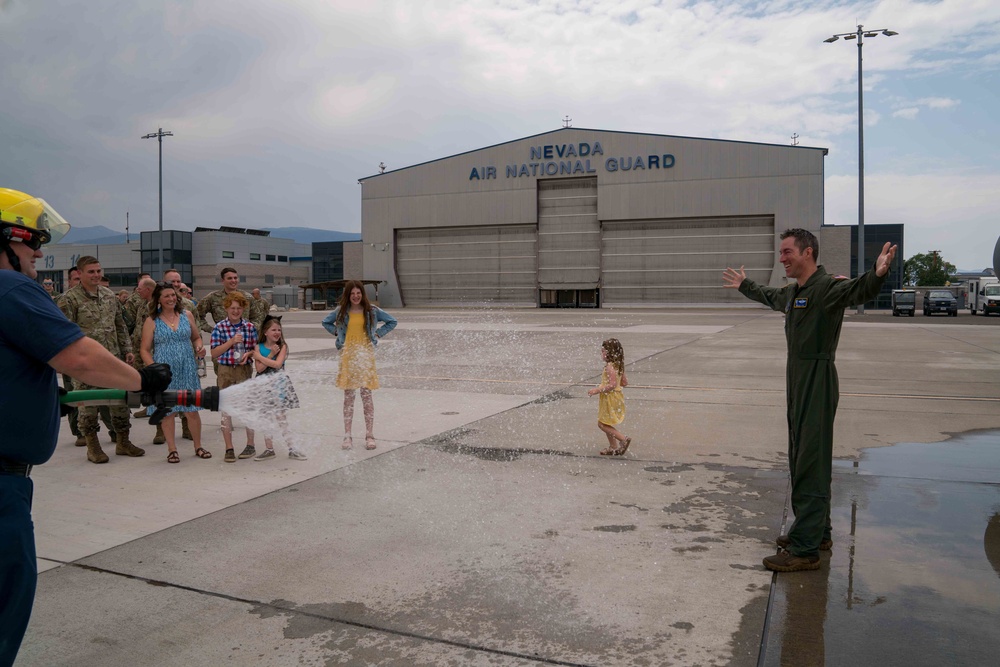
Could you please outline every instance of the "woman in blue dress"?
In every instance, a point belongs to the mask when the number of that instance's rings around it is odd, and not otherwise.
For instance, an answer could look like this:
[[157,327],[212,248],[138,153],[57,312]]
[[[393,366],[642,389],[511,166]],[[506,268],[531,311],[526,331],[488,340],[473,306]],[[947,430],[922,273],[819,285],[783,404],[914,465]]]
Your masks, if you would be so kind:
[[[183,309],[172,283],[157,283],[149,308],[150,315],[143,325],[141,339],[140,354],[144,364],[167,363],[173,375],[168,390],[196,390],[201,388],[197,370],[197,359],[205,356],[204,345],[191,313]],[[189,425],[193,439],[196,457],[210,459],[212,454],[201,446],[201,421],[198,412],[201,408],[175,406],[163,420],[162,425],[169,451],[167,459],[168,463],[178,463],[180,459],[176,448],[175,433],[175,413],[187,412]],[[152,405],[149,409],[149,414],[155,409]]]

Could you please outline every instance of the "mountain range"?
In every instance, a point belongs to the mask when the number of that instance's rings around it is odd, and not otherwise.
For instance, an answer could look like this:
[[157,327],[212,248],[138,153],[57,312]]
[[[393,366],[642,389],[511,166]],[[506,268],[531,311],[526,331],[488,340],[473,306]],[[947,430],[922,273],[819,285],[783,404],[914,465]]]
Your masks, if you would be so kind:
[[[277,228],[260,228],[270,232],[272,237],[291,239],[297,243],[310,244],[316,242],[345,241],[357,241],[361,239],[361,234],[306,227],[281,227]],[[74,226],[71,230],[59,243],[67,243],[105,245],[124,244],[126,240],[126,235],[115,230],[101,225],[87,227],[81,226]],[[129,241],[138,243],[139,233],[129,234]]]

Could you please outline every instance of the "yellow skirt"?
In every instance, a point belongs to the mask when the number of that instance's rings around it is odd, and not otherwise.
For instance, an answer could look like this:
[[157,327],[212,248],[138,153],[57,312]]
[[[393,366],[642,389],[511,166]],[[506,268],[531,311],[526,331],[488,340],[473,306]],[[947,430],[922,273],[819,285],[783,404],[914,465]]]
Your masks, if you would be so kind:
[[616,425],[622,423],[625,418],[625,404],[623,394],[620,388],[610,392],[599,394],[599,413],[598,418],[599,422],[610,425]]

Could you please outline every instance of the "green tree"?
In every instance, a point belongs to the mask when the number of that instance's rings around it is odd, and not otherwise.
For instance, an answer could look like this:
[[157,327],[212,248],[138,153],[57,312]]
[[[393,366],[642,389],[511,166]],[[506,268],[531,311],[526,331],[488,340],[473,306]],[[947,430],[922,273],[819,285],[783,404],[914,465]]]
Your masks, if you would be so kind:
[[949,282],[956,272],[956,267],[942,258],[938,249],[927,253],[919,253],[906,260],[903,267],[904,283],[911,286],[942,286]]

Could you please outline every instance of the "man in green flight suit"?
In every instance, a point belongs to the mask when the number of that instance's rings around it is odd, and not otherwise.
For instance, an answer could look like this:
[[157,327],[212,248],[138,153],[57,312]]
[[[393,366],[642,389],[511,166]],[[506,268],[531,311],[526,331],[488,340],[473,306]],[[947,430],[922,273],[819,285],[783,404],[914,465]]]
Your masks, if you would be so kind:
[[787,277],[796,281],[783,287],[762,286],[747,278],[743,269],[726,268],[723,277],[725,287],[737,289],[745,296],[784,314],[787,349],[786,386],[788,435],[788,457],[792,487],[791,500],[795,519],[788,534],[779,536],[776,541],[782,552],[762,560],[767,569],[783,572],[818,569],[820,565],[819,551],[832,548],[830,512],[834,421],[839,398],[838,377],[834,362],[845,309],[873,299],[880,292],[898,247],[886,242],[872,270],[855,279],[830,276],[818,262],[819,244],[815,236],[807,230],[791,229],[782,233],[779,256]]

